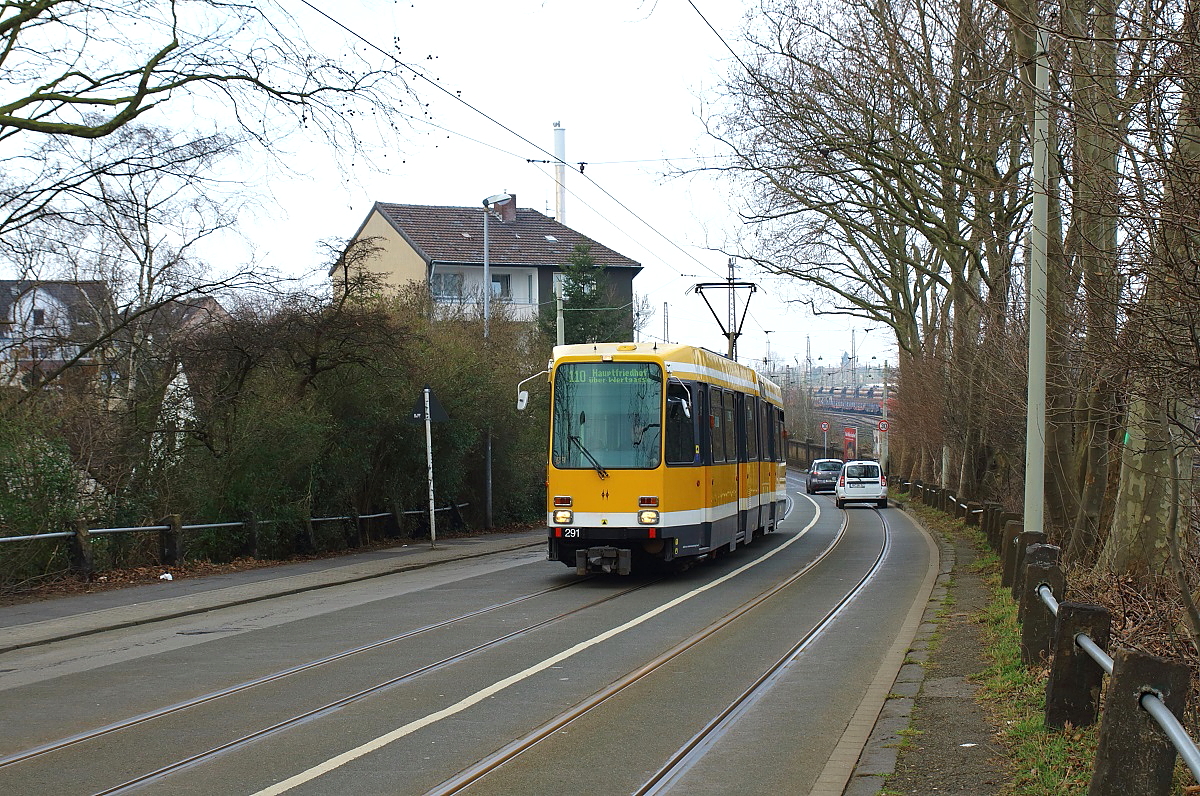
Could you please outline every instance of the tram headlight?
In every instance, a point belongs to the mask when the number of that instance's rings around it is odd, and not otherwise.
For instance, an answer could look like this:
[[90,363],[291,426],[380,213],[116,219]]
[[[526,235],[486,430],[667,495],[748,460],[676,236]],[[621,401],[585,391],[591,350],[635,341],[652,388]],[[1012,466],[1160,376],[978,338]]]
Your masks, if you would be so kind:
[[558,509],[553,512],[553,520],[555,525],[568,525],[572,523],[573,519],[573,511],[564,509]]
[[659,523],[660,516],[658,510],[640,510],[638,513],[638,523],[645,525],[655,525]]

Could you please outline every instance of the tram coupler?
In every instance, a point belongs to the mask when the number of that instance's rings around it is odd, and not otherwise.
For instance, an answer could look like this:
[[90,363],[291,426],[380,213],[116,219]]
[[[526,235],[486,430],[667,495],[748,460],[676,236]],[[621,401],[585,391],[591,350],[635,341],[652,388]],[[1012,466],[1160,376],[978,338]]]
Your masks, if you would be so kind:
[[622,575],[628,575],[631,571],[631,553],[629,549],[606,546],[576,550],[576,564],[577,574],[582,575],[592,572],[616,573]]

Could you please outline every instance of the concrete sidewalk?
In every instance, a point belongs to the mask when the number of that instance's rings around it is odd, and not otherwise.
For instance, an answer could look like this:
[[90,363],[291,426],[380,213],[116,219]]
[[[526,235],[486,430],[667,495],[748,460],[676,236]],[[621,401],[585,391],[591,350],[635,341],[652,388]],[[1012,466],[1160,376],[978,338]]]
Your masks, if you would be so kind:
[[188,578],[23,604],[0,607],[0,653],[81,636],[233,606],[311,590],[375,578],[442,563],[500,553],[545,547],[546,529],[517,533],[495,534],[440,540],[435,547],[418,541],[386,549],[205,577]]

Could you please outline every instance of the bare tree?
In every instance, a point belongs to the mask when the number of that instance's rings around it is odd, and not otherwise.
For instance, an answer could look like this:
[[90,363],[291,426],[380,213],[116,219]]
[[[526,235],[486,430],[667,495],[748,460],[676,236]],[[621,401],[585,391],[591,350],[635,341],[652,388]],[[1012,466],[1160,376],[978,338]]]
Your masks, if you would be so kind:
[[243,130],[268,140],[279,134],[281,122],[307,123],[352,134],[345,118],[362,98],[390,107],[396,78],[392,69],[371,66],[356,48],[341,59],[325,56],[309,44],[301,27],[280,4],[272,2],[224,2],[220,0],[127,0],[118,4],[81,2],[77,0],[8,0],[0,6],[0,32],[7,46],[0,52],[0,143],[27,133],[94,138],[104,137],[167,101],[185,97],[214,99],[232,109]]
[[53,214],[60,198],[101,176],[141,168],[168,168],[161,156],[152,164],[139,163],[136,153],[128,160],[73,159],[56,140],[100,140],[153,112],[157,123],[167,119],[205,120],[240,147],[253,147],[265,162],[280,163],[281,141],[298,132],[323,138],[338,153],[362,153],[365,140],[375,136],[386,143],[397,130],[395,110],[413,95],[392,59],[361,44],[338,46],[330,56],[310,43],[303,28],[280,3],[213,0],[125,0],[117,4],[55,0],[9,0],[0,6],[0,138],[0,234]]
[[712,123],[712,133],[730,146],[733,163],[723,170],[747,186],[752,256],[765,270],[794,277],[809,288],[807,301],[815,312],[849,315],[891,327],[902,350],[901,370],[918,360],[930,360],[922,373],[942,373],[937,399],[961,466],[942,476],[944,483],[975,482],[982,467],[976,452],[987,447],[981,420],[990,413],[987,362],[980,355],[1010,334],[1008,307],[1014,292],[1011,282],[1029,195],[1019,179],[1023,163],[1019,90],[1010,73],[996,67],[1009,61],[1006,18],[991,5],[968,2],[893,3],[863,0],[830,8],[781,2],[766,2],[749,35],[749,52],[727,84],[728,108]]

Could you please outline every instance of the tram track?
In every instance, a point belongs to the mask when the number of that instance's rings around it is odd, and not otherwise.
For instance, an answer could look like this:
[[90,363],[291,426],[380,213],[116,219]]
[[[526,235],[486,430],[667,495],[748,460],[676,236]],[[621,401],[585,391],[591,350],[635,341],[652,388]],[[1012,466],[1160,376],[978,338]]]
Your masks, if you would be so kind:
[[[803,568],[738,606],[728,613],[677,644],[654,659],[556,716],[522,737],[513,741],[425,793],[424,796],[449,796],[460,793],[484,780],[488,775],[534,746],[638,683],[801,580],[834,552],[847,532],[844,521],[831,544]],[[783,673],[859,594],[879,568],[889,549],[890,537],[886,520],[880,514],[885,530],[884,542],[875,560],[866,572],[811,629],[731,703],[671,757],[635,794],[662,793],[704,756],[704,751],[712,744],[765,694]]]
[[880,516],[884,531],[884,541],[874,562],[853,587],[807,632],[782,656],[722,711],[668,759],[664,765],[634,792],[632,796],[656,796],[667,792],[704,757],[707,751],[721,739],[775,684],[799,657],[858,596],[877,572],[886,558],[891,545],[892,534],[887,520],[879,510],[875,509],[876,514]]
[[[483,615],[518,605],[587,582],[589,577],[542,589],[385,638],[361,645],[134,716],[0,757],[0,770],[164,718],[306,672],[311,671]],[[365,697],[468,658],[485,650],[528,634],[578,613],[647,587],[659,581],[651,580],[607,595],[538,622],[502,635],[460,652],[283,721],[172,764],[135,780],[140,783],[148,776],[159,777],[185,766],[193,765],[220,752],[227,751],[360,700]],[[133,781],[99,793],[116,793],[131,786]]]
[[[99,794],[127,793],[155,783],[265,738],[326,716],[368,697],[456,663],[578,613],[660,582],[655,580],[609,594],[580,606],[497,637],[342,697],[226,741],[212,742],[210,748],[188,755],[92,793]],[[391,644],[486,613],[519,604],[584,582],[589,579],[580,579],[530,593],[383,639],[349,649],[98,728],[0,758],[1,769],[128,729],[239,693]],[[799,572],[770,588],[628,676],[596,695],[591,705],[581,705],[546,724],[542,737],[580,716],[695,646],[790,585],[828,556],[845,534],[844,521],[830,545]],[[454,793],[471,783],[466,781],[462,787],[429,791]],[[794,505],[789,494],[787,502],[789,511]],[[472,768],[486,766],[486,760]],[[497,761],[491,767],[502,765],[504,761]]]

